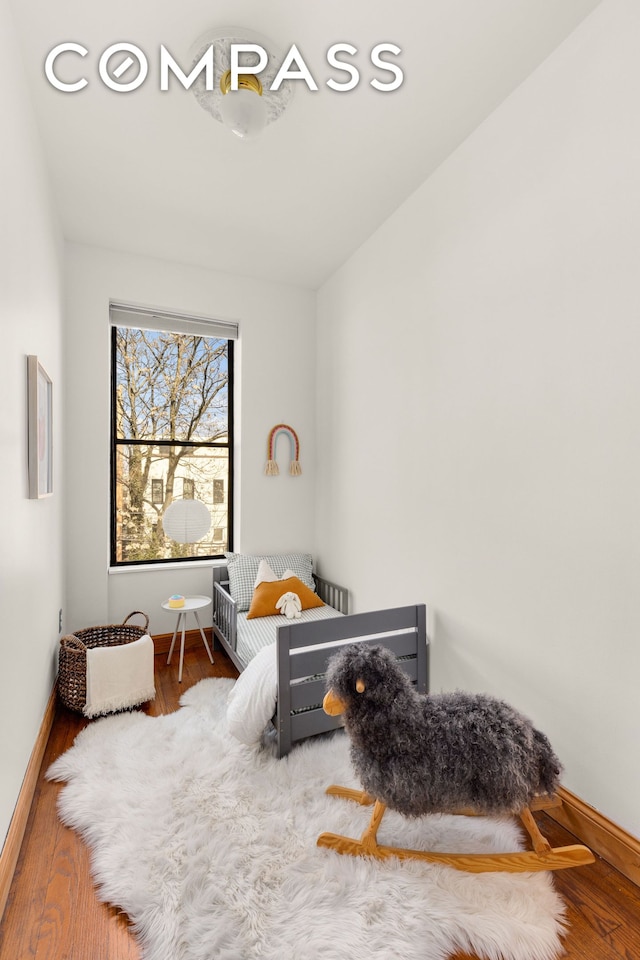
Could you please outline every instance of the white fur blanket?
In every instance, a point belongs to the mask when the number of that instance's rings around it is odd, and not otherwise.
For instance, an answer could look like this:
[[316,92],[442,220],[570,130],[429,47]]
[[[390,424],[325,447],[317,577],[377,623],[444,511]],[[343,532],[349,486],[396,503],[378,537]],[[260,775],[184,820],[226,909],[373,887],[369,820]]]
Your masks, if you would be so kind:
[[[357,838],[368,823],[371,810],[324,793],[332,781],[356,787],[348,756],[348,739],[343,735],[311,739],[281,761],[258,747],[247,747],[228,735],[225,706],[233,680],[214,678],[203,680],[184,694],[180,711],[154,718],[134,711],[91,723],[48,771],[49,779],[67,780],[58,804],[63,821],[79,831],[91,848],[92,868],[101,898],[124,909],[133,923],[144,960],[444,960],[460,950],[488,960],[554,960],[562,954],[563,906],[549,874],[466,874],[437,864],[343,856],[315,845],[319,833],[329,830]],[[401,846],[457,852],[494,852],[518,849],[521,832],[512,820],[439,816],[410,819],[390,811],[385,817],[379,840]]]

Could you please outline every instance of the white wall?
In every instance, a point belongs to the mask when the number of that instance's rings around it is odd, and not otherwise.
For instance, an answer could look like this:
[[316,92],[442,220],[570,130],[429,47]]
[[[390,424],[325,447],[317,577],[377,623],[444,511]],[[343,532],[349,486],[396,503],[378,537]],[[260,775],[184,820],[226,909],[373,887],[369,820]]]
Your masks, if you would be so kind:
[[518,706],[548,733],[565,765],[565,785],[628,830],[640,836],[640,794],[638,684],[640,673],[640,329],[638,279],[640,243],[640,6],[633,0],[607,0],[434,174],[318,293],[318,552],[323,572],[352,587],[356,610],[419,600],[431,605],[433,689],[466,688],[494,692]]
[[[11,15],[5,0],[0,0],[0,112],[3,124],[3,146],[0,152],[0,313],[2,344],[0,351],[0,395],[3,413],[0,422],[2,533],[0,540],[0,581],[2,692],[0,703],[0,842],[2,846],[55,677],[59,608],[63,606],[62,511],[63,504],[61,274],[62,249],[29,100],[25,93],[26,83]],[[26,362],[27,354],[37,355],[54,383],[54,496],[41,500],[28,500]]]
[[[240,321],[236,371],[237,428],[236,445],[236,533],[234,549],[249,552],[313,549],[314,516],[315,382],[314,338],[315,300],[310,292],[287,286],[256,281],[199,268],[70,244],[66,254],[67,321],[67,369],[66,420],[68,428],[68,630],[96,624],[120,622],[131,610],[143,610],[151,616],[151,633],[172,632],[176,617],[161,610],[160,603],[174,592],[211,595],[211,568],[203,567],[108,574],[109,550],[109,299],[113,299]],[[295,478],[289,476],[283,448],[277,450],[282,459],[280,477],[264,476],[269,429],[277,422],[287,422],[300,434],[303,475]]]

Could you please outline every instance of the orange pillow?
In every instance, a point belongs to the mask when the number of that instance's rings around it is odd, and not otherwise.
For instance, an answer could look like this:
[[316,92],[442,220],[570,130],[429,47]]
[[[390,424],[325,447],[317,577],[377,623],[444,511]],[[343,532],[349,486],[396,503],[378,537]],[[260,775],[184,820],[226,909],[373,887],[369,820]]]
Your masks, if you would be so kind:
[[247,619],[275,615],[281,615],[275,604],[283,594],[290,591],[299,596],[303,610],[324,605],[323,601],[297,577],[293,576],[286,579],[260,583],[254,590],[250,608],[247,614]]

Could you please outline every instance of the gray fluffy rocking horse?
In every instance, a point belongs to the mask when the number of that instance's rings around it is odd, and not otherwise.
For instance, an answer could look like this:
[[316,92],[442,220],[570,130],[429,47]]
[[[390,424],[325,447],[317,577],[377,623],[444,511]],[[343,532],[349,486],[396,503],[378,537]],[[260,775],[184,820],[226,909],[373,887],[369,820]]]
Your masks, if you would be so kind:
[[[561,805],[555,794],[562,768],[545,735],[533,727],[529,720],[503,701],[488,696],[463,693],[421,695],[415,691],[409,679],[386,648],[351,645],[330,659],[327,675],[328,692],[322,706],[330,715],[344,714],[345,727],[351,741],[351,759],[364,791],[333,785],[326,792],[374,807],[370,822],[360,840],[324,832],[316,843],[343,854],[421,859],[471,872],[503,871],[512,872],[555,870],[594,862],[593,853],[582,844],[553,848],[541,834],[531,811]],[[531,839],[534,850],[492,854],[448,854],[378,845],[377,832],[387,807],[412,817],[436,813],[471,815],[518,814]]]

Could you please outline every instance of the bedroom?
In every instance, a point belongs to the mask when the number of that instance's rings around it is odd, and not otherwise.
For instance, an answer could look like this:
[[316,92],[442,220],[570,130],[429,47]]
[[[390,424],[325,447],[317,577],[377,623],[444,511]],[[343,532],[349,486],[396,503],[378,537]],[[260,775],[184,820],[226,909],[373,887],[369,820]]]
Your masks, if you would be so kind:
[[[585,17],[565,39],[513,90],[404,202],[386,210],[345,263],[337,262],[317,286],[268,275],[279,259],[267,236],[253,277],[111,248],[94,239],[63,237],[38,126],[19,51],[29,45],[26,27],[15,28],[9,4],[3,3],[2,111],[11,128],[13,149],[2,155],[3,397],[15,417],[4,416],[2,489],[5,523],[0,569],[4,610],[3,780],[0,813],[6,831],[52,686],[61,606],[66,630],[90,622],[112,622],[144,600],[151,611],[173,590],[170,575],[108,576],[105,562],[108,501],[108,394],[95,383],[108,377],[104,309],[113,291],[131,300],[242,318],[238,540],[244,550],[310,548],[327,575],[350,586],[357,610],[379,605],[381,576],[390,602],[428,602],[434,684],[498,691],[541,720],[566,763],[568,788],[636,837],[640,835],[636,689],[639,615],[637,606],[639,453],[636,427],[638,331],[635,309],[639,211],[636,173],[640,138],[635,100],[640,22],[635,3],[608,0],[578,5]],[[25,499],[24,354],[40,354],[57,388],[56,489],[60,494],[38,504]],[[268,488],[262,474],[266,431],[281,419],[295,420],[304,448],[304,475]],[[86,169],[81,196],[101,190]],[[198,594],[209,586],[194,572],[187,589]],[[213,138],[204,118],[197,117],[202,143]],[[294,196],[287,211],[293,224],[302,199]],[[336,40],[343,36],[343,14],[336,13]]]

